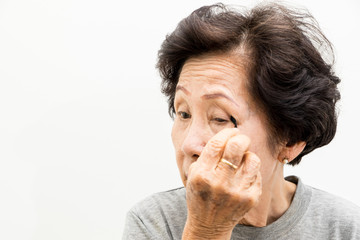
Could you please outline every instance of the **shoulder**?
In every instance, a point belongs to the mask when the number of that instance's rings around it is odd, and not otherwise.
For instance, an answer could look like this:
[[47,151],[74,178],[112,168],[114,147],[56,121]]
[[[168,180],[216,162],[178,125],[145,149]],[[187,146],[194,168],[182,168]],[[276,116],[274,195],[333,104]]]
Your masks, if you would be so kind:
[[360,207],[349,201],[343,198],[319,189],[311,187],[312,195],[310,204],[310,208],[308,214],[322,223],[323,227],[327,227],[332,231],[332,235],[341,236],[347,236],[347,239],[356,239],[360,238]]
[[161,210],[166,212],[179,210],[179,208],[186,207],[186,191],[184,187],[180,187],[182,188],[178,188],[166,191],[153,194],[134,205],[130,211],[134,212],[135,214],[142,215],[149,213],[153,213],[155,211]]
[[341,215],[340,217],[342,216],[346,218],[351,217],[350,219],[351,219],[356,218],[360,220],[360,207],[350,201],[338,196],[319,189],[312,187],[310,187],[312,191],[312,204],[313,204],[318,208],[324,210],[326,209],[330,211],[326,212],[330,215]]
[[[187,215],[186,198],[186,191],[184,187],[162,192],[156,193],[144,199],[131,208],[127,215],[126,219],[125,232],[123,238],[125,239],[157,239],[166,238],[169,236],[177,236],[182,233],[186,220]],[[136,238],[130,236],[137,236]],[[138,236],[145,236],[143,238]]]

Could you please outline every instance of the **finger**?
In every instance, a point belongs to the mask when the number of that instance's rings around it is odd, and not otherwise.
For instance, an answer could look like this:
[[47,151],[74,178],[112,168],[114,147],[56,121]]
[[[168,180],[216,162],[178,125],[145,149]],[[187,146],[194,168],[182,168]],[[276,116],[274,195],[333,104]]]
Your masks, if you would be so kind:
[[250,191],[252,192],[259,197],[262,193],[262,177],[260,171],[258,171],[256,177],[256,181],[254,182]]
[[240,166],[242,160],[245,153],[249,147],[250,143],[250,139],[247,136],[243,135],[235,135],[228,140],[226,144],[222,158],[225,159],[231,163],[231,164],[225,164],[221,163],[223,162],[219,162],[223,167],[220,168],[222,169],[226,169],[234,173],[235,168],[231,165],[238,167]]
[[235,128],[226,128],[215,135],[208,141],[201,154],[198,160],[199,164],[203,163],[207,164],[212,167],[216,167],[216,166],[224,151],[224,148],[228,140],[229,139],[237,134],[239,134],[239,130]]
[[239,179],[241,185],[246,189],[246,188],[250,188],[258,179],[257,180],[259,169],[260,171],[261,162],[257,155],[251,152],[247,151],[244,155],[243,157],[243,161],[239,169],[236,174],[238,179]]
[[251,207],[255,207],[258,203],[261,195],[262,193],[262,179],[260,171],[258,171],[256,175],[256,179],[255,181],[248,190],[248,194],[247,195],[248,199],[248,203]]

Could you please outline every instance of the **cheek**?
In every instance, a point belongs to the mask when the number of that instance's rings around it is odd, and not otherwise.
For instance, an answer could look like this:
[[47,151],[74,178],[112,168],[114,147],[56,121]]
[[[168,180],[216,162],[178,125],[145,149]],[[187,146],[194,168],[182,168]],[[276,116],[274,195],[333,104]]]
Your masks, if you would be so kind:
[[250,145],[249,150],[259,155],[261,155],[268,151],[267,142],[267,136],[265,130],[261,124],[255,120],[250,119],[244,123],[240,126],[238,127],[241,133],[249,137],[251,141]]
[[177,164],[180,171],[181,171],[182,167],[182,164],[184,160],[184,155],[182,149],[181,150],[183,141],[182,131],[179,130],[177,125],[176,122],[174,122],[171,134],[172,141],[174,148],[175,151]]
[[178,127],[178,123],[177,125],[175,121],[172,128],[171,136],[173,145],[176,152],[177,153],[181,148],[182,142],[181,138],[182,140],[181,132]]
[[265,172],[269,165],[276,163],[276,157],[275,155],[269,147],[268,142],[268,137],[266,128],[262,122],[257,118],[253,119],[249,119],[249,121],[247,121],[240,127],[240,131],[251,139],[251,142],[249,150],[254,153],[257,154],[260,159],[262,163],[262,168]]
[[276,158],[268,146],[267,142],[267,138],[266,134],[264,135],[260,138],[260,133],[255,139],[254,137],[251,143],[250,149],[250,151],[255,153],[260,159],[261,163],[260,173],[261,173],[263,183],[265,183],[269,181],[272,176],[277,163]]
[[171,134],[173,144],[175,151],[176,156],[176,160],[180,176],[184,185],[185,186],[186,186],[188,170],[191,163],[191,161],[187,161],[186,158],[185,154],[182,148],[186,135],[186,131],[180,127],[174,121],[174,123]]
[[249,136],[252,141],[251,142],[250,148],[249,150],[255,153],[260,158],[261,164],[261,168],[260,170],[262,177],[263,184],[264,183],[270,182],[276,168],[277,162],[277,153],[274,153],[270,148],[268,144],[268,138],[267,133],[263,127],[262,126],[258,126],[256,133],[258,134],[252,134],[252,136]]

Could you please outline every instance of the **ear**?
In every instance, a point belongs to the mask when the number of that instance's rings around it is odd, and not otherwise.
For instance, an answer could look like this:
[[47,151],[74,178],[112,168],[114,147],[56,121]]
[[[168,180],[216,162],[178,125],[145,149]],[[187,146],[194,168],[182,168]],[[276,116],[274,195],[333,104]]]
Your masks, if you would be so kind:
[[290,162],[293,160],[302,152],[306,145],[306,142],[302,141],[289,146],[286,145],[281,148],[279,152],[278,159],[281,163],[286,158]]

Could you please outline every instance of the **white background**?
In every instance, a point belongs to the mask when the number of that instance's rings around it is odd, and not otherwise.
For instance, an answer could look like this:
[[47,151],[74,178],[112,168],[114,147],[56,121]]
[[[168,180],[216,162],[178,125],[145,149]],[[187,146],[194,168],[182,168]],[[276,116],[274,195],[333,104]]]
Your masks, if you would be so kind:
[[[152,193],[181,186],[170,137],[172,121],[167,114],[167,104],[159,89],[160,79],[155,68],[158,49],[166,34],[171,32],[179,21],[197,8],[215,1],[160,1],[64,0],[60,1],[30,0],[0,0],[0,239],[67,239],[121,239],[126,211],[135,203]],[[342,196],[360,205],[359,182],[359,143],[360,127],[359,58],[360,54],[359,43],[360,5],[358,0],[338,1],[326,1],[298,0],[299,6],[306,6],[315,16],[327,36],[334,44],[337,58],[336,71],[342,79],[341,88],[342,96],[337,136],[330,145],[316,151],[305,158],[299,167],[286,167],[286,174],[298,174],[305,183]],[[246,5],[253,1],[234,1],[228,3]]]

